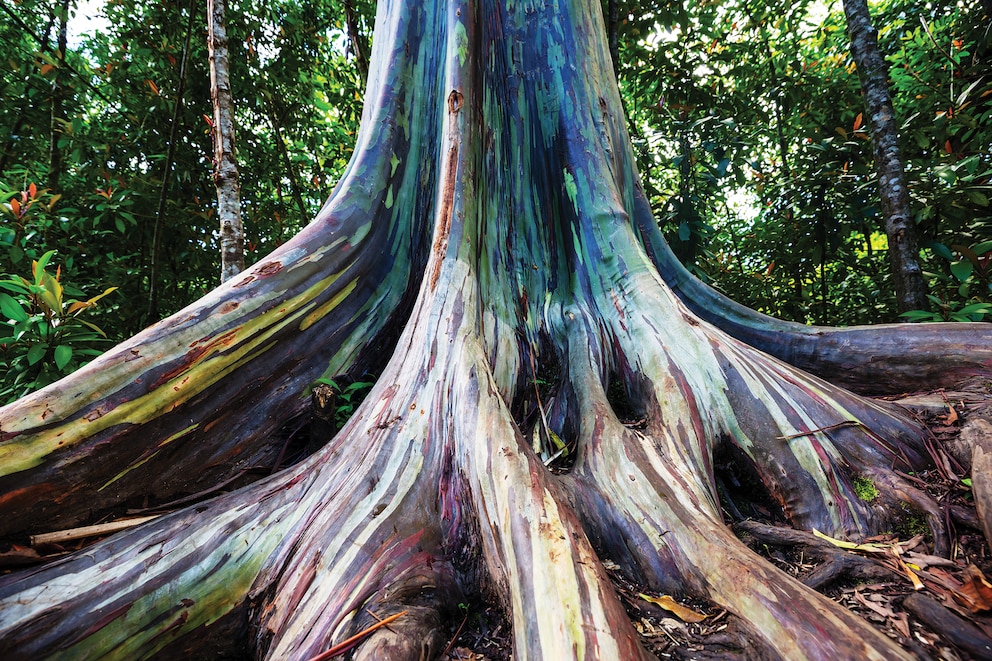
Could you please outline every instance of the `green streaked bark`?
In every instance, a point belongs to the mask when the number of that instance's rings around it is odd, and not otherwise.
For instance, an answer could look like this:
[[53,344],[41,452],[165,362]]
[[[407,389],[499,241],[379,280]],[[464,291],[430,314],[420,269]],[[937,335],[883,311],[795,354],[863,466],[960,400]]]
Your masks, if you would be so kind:
[[[131,340],[84,372],[0,412],[6,471],[0,503],[11,531],[27,528],[58,508],[61,522],[169,483],[170,471],[201,472],[207,455],[223,467],[200,481],[216,481],[262,447],[271,430],[301,410],[301,394],[314,379],[388,360],[375,387],[345,428],[309,459],[253,485],[154,521],[45,568],[0,580],[0,652],[6,658],[140,658],[196,654],[198,641],[211,640],[210,654],[238,651],[273,659],[309,659],[392,612],[409,611],[405,624],[372,636],[356,652],[358,658],[438,655],[444,641],[438,631],[467,593],[484,589],[504,606],[513,628],[515,659],[641,658],[645,655],[600,562],[610,557],[633,579],[667,592],[694,595],[726,610],[769,656],[796,659],[907,658],[909,654],[864,622],[750,553],[724,525],[714,473],[718,457],[732,455],[795,526],[855,538],[887,529],[904,504],[930,515],[938,551],[946,538],[934,504],[898,476],[929,465],[922,427],[893,408],[858,397],[735,339],[686,307],[706,300],[667,258],[634,170],[598,2],[381,2],[363,126],[351,168],[316,221],[276,254],[196,305]],[[574,459],[565,475],[548,472],[531,445],[535,436],[568,442]],[[780,328],[732,309],[726,316],[760,341]],[[854,495],[854,479],[870,475],[881,497],[869,505]],[[815,366],[846,360],[839,348],[808,359]],[[621,407],[644,419],[642,429],[623,425]],[[968,355],[977,375],[989,374],[976,347]],[[537,377],[549,381],[538,412]],[[71,488],[58,471],[72,465]],[[883,333],[902,338],[902,326]]]

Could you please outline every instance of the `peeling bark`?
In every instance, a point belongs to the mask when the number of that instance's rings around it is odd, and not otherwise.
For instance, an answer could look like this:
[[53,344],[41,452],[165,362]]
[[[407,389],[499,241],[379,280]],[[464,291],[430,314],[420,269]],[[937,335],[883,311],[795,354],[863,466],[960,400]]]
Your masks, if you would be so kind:
[[[264,455],[271,432],[302,411],[315,378],[384,368],[374,388],[346,426],[305,461],[232,493],[152,521],[44,568],[0,578],[0,653],[5,658],[125,658],[246,652],[258,658],[311,659],[389,614],[408,611],[401,624],[363,640],[354,652],[358,658],[437,654],[439,635],[467,593],[491,595],[508,613],[516,659],[647,659],[600,560],[609,557],[631,579],[669,593],[705,599],[733,613],[760,649],[787,659],[901,659],[910,655],[859,618],[755,556],[723,522],[716,484],[716,457],[733,455],[793,526],[855,539],[889,529],[904,506],[931,514],[937,506],[899,476],[930,465],[922,427],[896,407],[861,398],[730,336],[689,309],[694,291],[669,262],[635,172],[598,2],[525,7],[491,0],[425,3],[394,0],[380,3],[362,130],[350,168],[315,222],[270,257],[172,318],[155,325],[64,381],[0,410],[0,509],[7,534],[77,520],[147,492],[180,494],[194,483],[217,481]],[[560,475],[548,470],[533,447],[557,438],[571,450]],[[837,345],[817,365],[855,360],[870,347],[867,336],[846,355],[843,341],[827,334]],[[974,373],[987,376],[988,349],[961,332]],[[881,496],[871,505],[856,498],[853,482],[869,475]],[[938,362],[925,352],[889,372],[905,379],[915,363]],[[756,320],[727,306],[720,312],[745,329]],[[910,338],[918,331],[893,326],[880,337]],[[755,324],[753,338],[774,337],[773,324]],[[940,519],[930,517],[935,540],[946,539]],[[629,413],[645,421],[637,430],[622,424]]]
[[213,109],[212,133],[214,152],[214,179],[218,200],[218,217],[220,224],[221,283],[225,282],[244,270],[244,235],[241,217],[239,175],[235,154],[235,130],[234,109],[229,77],[228,42],[225,24],[226,0],[207,0],[208,34],[208,45],[211,97]]

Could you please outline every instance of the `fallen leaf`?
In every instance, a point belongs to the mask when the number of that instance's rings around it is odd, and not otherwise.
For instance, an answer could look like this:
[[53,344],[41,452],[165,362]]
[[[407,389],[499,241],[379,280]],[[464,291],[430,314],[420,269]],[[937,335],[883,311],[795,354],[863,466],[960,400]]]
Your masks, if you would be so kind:
[[944,419],[945,425],[951,425],[955,423],[959,418],[959,417],[955,409],[952,405],[948,404],[949,411],[947,415]]
[[959,590],[959,594],[965,597],[968,603],[964,604],[973,612],[980,612],[992,609],[992,586],[984,576],[980,569],[973,565],[969,565],[965,571],[965,582]]
[[900,612],[890,619],[891,622],[896,629],[903,637],[908,638],[910,637],[910,631],[907,613],[903,612]]
[[889,544],[865,543],[859,544],[833,538],[815,529],[813,529],[813,534],[837,547],[849,550],[866,552],[871,553],[883,553],[889,550],[893,545]]
[[695,623],[703,620],[708,617],[678,603],[668,595],[663,595],[659,597],[655,597],[640,593],[637,595],[644,600],[657,605],[672,613],[685,622]]
[[858,589],[854,593],[854,598],[858,603],[881,616],[887,618],[891,618],[895,617],[894,611],[872,599],[867,599]]
[[35,564],[41,561],[41,556],[34,548],[13,545],[10,551],[0,553],[0,567],[6,568],[17,567]]

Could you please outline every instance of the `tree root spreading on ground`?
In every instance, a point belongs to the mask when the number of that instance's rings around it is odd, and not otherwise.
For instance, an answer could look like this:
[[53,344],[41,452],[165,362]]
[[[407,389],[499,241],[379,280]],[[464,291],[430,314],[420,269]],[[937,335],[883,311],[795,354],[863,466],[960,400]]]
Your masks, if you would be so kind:
[[[316,379],[382,370],[374,388],[344,428],[307,459],[246,487],[159,518],[48,565],[0,580],[0,648],[5,658],[125,658],[246,653],[259,658],[311,659],[396,612],[406,615],[356,643],[354,658],[428,658],[440,655],[463,600],[486,594],[507,611],[515,659],[649,658],[601,559],[610,558],[622,575],[655,591],[696,598],[726,611],[754,650],[771,659],[901,659],[911,655],[875,628],[752,552],[724,523],[715,465],[730,456],[764,502],[793,527],[856,540],[890,529],[907,508],[926,517],[936,554],[946,554],[950,541],[939,506],[906,476],[933,466],[925,427],[897,406],[860,397],[799,369],[808,368],[853,386],[914,383],[924,387],[941,350],[965,376],[989,375],[992,353],[986,330],[895,326],[875,331],[803,331],[750,315],[693,285],[669,262],[634,167],[597,7],[571,1],[556,9],[489,2],[407,3],[381,2],[362,134],[350,170],[316,221],[278,252],[192,306],[125,343],[71,377],[2,410],[0,504],[7,536],[46,526],[73,525],[146,494],[166,500],[209,488],[281,452],[271,433],[300,416]],[[861,499],[856,484],[867,479],[878,495]],[[922,348],[909,358],[900,342]],[[542,456],[561,458],[551,471]]]

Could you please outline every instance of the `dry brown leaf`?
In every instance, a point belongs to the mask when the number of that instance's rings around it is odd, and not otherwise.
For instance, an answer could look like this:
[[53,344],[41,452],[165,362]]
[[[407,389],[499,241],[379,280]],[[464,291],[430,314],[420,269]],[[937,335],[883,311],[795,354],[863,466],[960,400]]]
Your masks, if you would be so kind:
[[948,404],[949,411],[947,415],[944,419],[945,425],[953,425],[957,420],[958,422],[959,417],[954,407],[950,404]]
[[891,618],[895,617],[895,613],[891,609],[884,605],[873,599],[867,599],[858,589],[854,593],[854,598],[858,603],[881,616],[887,618]]
[[637,595],[646,601],[655,604],[672,613],[681,619],[686,622],[694,623],[703,621],[707,616],[699,613],[687,607],[680,604],[666,594],[659,597],[655,597],[641,593]]
[[24,566],[38,563],[42,558],[35,549],[18,545],[13,545],[9,551],[0,553],[0,567],[6,568]]
[[911,637],[907,613],[903,612],[900,612],[890,619],[891,623],[902,636],[906,638]]
[[967,602],[964,604],[973,612],[980,612],[992,609],[992,586],[984,576],[979,568],[973,565],[969,565],[964,574],[965,582],[958,593],[966,598]]

